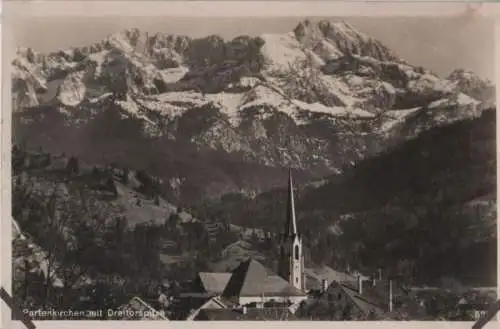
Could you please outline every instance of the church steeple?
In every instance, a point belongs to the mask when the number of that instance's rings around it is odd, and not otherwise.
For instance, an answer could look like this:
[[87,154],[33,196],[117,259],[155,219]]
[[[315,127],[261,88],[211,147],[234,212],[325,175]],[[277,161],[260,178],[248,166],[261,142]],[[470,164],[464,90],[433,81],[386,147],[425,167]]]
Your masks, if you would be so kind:
[[294,190],[291,170],[290,168],[288,183],[288,193],[286,215],[286,221],[281,244],[279,275],[282,277],[298,289],[301,290],[305,289],[304,266],[304,262],[302,250],[302,240],[298,233],[295,210]]
[[289,172],[288,191],[287,209],[285,233],[285,237],[293,237],[297,235],[297,230],[295,210],[294,193],[293,186],[292,172],[290,168]]

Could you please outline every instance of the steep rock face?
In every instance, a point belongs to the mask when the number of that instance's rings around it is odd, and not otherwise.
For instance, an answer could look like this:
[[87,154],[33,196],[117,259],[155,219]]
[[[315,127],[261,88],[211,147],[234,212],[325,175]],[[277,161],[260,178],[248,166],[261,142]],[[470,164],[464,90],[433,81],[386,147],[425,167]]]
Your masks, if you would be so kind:
[[[294,31],[296,38],[304,45],[311,47],[313,51],[319,55],[323,53],[324,55],[319,57],[326,59],[333,59],[335,55],[354,54],[371,57],[378,60],[385,61],[394,61],[396,58],[388,48],[378,41],[356,30],[349,24],[345,22],[332,22],[324,20],[314,23],[306,20],[298,24]],[[331,42],[330,46],[325,42],[325,40]],[[331,52],[325,52],[329,47]]]
[[[20,49],[13,65],[14,133],[17,139],[27,139],[51,149],[75,152],[75,148],[82,148],[81,154],[92,157],[103,157],[102,152],[118,146],[120,158],[125,157],[127,143],[139,145],[170,143],[185,146],[201,154],[218,154],[243,166],[247,164],[277,169],[293,167],[315,176],[340,171],[365,158],[433,127],[477,116],[492,103],[491,92],[493,86],[470,73],[458,70],[446,79],[441,79],[428,70],[405,63],[380,42],[356,30],[346,23],[303,21],[292,32],[284,34],[266,34],[259,37],[241,36],[227,41],[216,35],[195,39],[158,33],[153,35],[132,29],[118,33],[92,45],[42,55],[31,49]],[[225,183],[215,184],[221,193],[249,188],[234,181],[248,181],[239,172]],[[138,166],[160,166],[142,156],[142,161],[133,161]],[[169,173],[165,179],[189,179],[187,171],[184,176]],[[100,151],[95,145],[102,143],[105,137],[108,145]],[[186,156],[186,151],[176,147],[180,157]],[[108,134],[95,135],[95,127]],[[230,189],[222,186],[233,178]],[[61,138],[63,130],[69,137]]]
[[484,80],[478,77],[477,75],[470,71],[461,69],[457,69],[450,74],[447,78],[447,80],[454,84],[459,90],[465,94],[470,96],[476,99],[484,102],[490,105],[495,103],[496,94],[495,93],[495,87],[491,81]]

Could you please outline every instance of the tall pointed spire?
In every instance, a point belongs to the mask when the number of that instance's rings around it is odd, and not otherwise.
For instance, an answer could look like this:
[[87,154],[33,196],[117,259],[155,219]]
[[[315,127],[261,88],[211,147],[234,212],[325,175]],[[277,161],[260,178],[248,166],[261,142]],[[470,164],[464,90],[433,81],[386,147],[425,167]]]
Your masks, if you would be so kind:
[[278,274],[299,290],[304,289],[304,260],[302,252],[302,240],[297,231],[297,227],[295,209],[294,192],[291,168],[289,173],[287,215],[285,228],[280,250],[280,261],[278,270]]
[[294,193],[293,188],[292,171],[293,170],[289,169],[289,181],[288,185],[287,216],[287,220],[285,230],[285,236],[296,236],[297,234],[297,229],[295,212]]

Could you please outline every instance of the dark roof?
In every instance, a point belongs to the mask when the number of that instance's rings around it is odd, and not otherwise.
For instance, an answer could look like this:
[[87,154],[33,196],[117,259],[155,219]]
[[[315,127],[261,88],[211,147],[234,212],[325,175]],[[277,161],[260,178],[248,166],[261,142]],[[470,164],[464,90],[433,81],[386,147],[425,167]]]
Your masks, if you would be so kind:
[[[395,310],[398,314],[411,317],[421,317],[422,315],[423,309],[411,294],[411,291],[404,289],[405,288],[397,283],[399,282],[393,279],[392,286],[392,292]],[[387,310],[389,305],[389,281],[386,280],[382,281],[378,281],[373,285],[363,285],[363,296],[368,299],[372,300],[385,310]]]
[[[386,309],[388,308],[389,292],[389,282],[386,280],[381,281],[379,280],[373,285],[367,285],[363,286],[363,295],[370,299],[375,301],[384,308]],[[392,285],[392,289],[393,297],[398,297],[407,296],[406,292],[398,286],[397,281],[393,281]]]
[[354,289],[347,285],[342,284],[340,287],[346,296],[352,301],[354,305],[366,315],[370,314],[371,311],[376,315],[380,315],[384,313],[384,309],[377,302],[366,297],[367,296],[360,295],[358,291]]
[[202,309],[194,320],[226,321],[234,321],[238,320],[249,321],[281,321],[300,320],[287,308],[247,308],[245,313],[240,309]]
[[337,271],[328,266],[320,266],[322,267],[307,268],[305,269],[306,277],[306,285],[308,289],[322,289],[322,280],[326,280],[329,284],[335,281],[341,283],[348,284],[354,287],[357,286],[357,279],[356,277],[344,272]]
[[197,308],[193,310],[187,315],[186,320],[194,320],[202,309],[226,309],[230,307],[225,303],[218,297],[212,297],[204,303]]
[[229,281],[222,295],[226,297],[241,296],[305,296],[305,293],[304,293],[293,286],[287,281],[276,275],[270,275],[268,270],[259,262],[251,258],[246,261],[241,263],[233,272]]

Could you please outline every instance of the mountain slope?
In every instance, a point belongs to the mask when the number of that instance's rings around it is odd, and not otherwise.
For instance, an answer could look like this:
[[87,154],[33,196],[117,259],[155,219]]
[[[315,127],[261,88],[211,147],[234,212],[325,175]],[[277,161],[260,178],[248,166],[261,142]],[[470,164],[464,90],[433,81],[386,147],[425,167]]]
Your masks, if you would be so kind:
[[[382,267],[394,273],[405,273],[407,277],[429,283],[445,275],[459,278],[467,282],[487,284],[495,280],[487,273],[495,273],[496,259],[496,160],[495,110],[483,112],[480,118],[458,122],[442,128],[435,128],[381,155],[362,161],[354,167],[317,185],[302,185],[297,192],[298,224],[316,261],[326,261],[338,267],[347,266],[360,266],[359,270],[368,271]],[[264,228],[274,232],[280,232],[285,212],[286,190],[276,190],[260,195],[254,199],[234,196],[204,208],[204,212],[219,214],[223,213],[238,225]]]
[[491,101],[492,84],[464,71],[457,71],[448,78],[443,79],[424,69],[405,62],[380,42],[342,22],[316,22],[302,21],[291,33],[263,35],[259,37],[241,36],[227,41],[215,35],[197,39],[163,34],[150,35],[135,29],[126,30],[89,46],[42,55],[31,49],[20,49],[13,64],[14,139],[43,147],[54,152],[66,152],[100,162],[122,162],[137,169],[152,169],[166,181],[183,182],[183,187],[177,192],[165,186],[175,202],[197,203],[203,200],[242,190],[249,194],[259,193],[281,185],[286,167],[296,168],[308,179],[342,171],[354,163],[429,129],[466,118],[477,117]]

